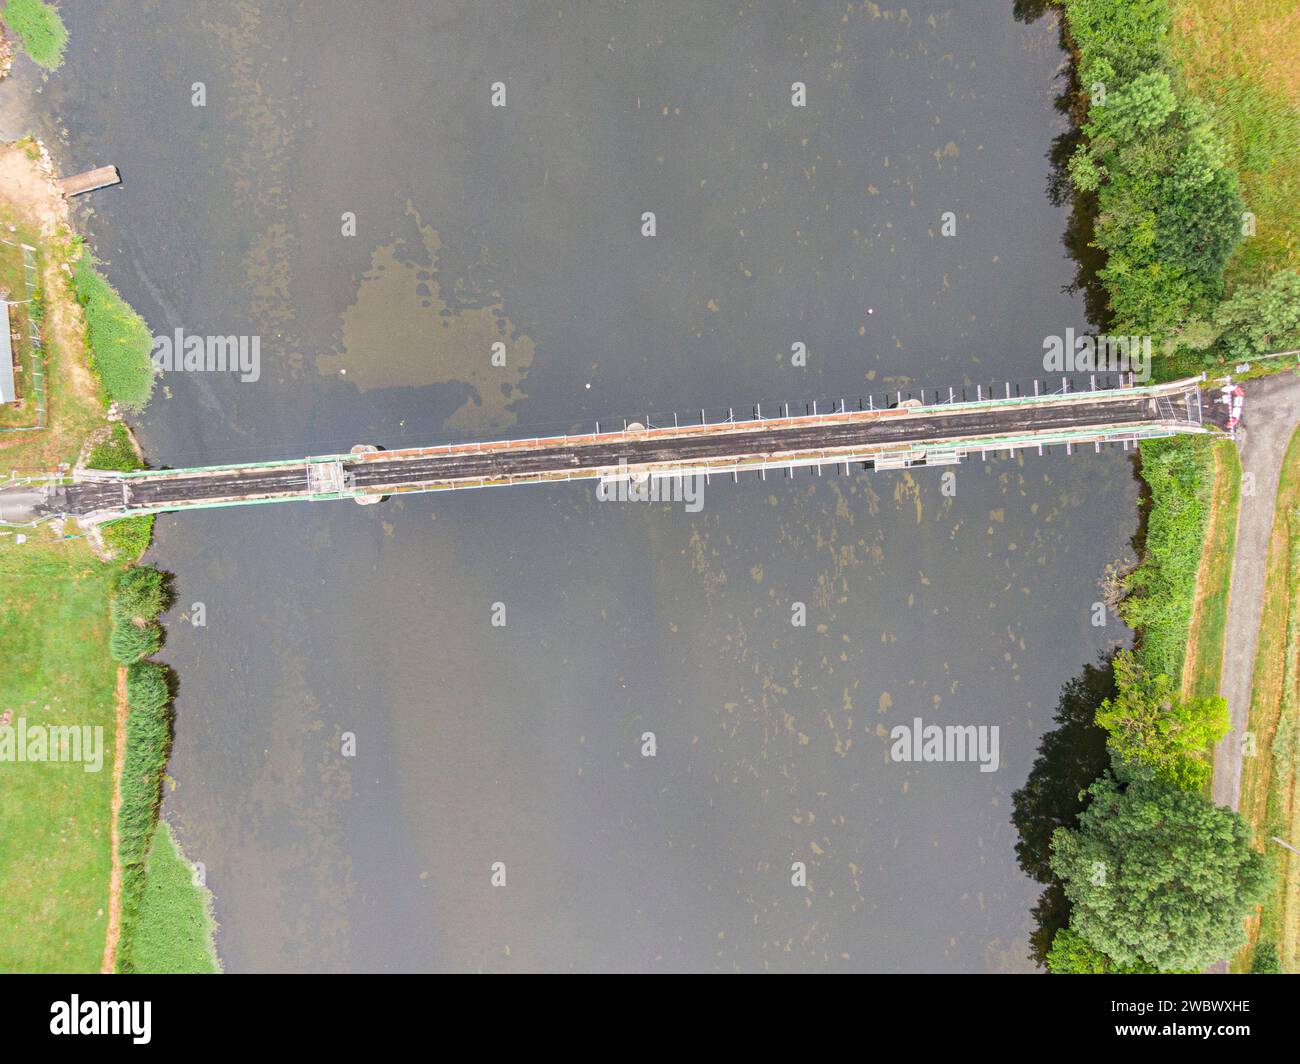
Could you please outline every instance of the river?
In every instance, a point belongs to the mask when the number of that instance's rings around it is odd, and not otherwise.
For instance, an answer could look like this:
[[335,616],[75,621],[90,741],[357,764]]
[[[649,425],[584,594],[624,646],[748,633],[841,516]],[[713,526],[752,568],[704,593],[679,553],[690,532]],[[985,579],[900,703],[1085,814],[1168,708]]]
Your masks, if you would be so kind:
[[[164,813],[215,894],[219,951],[228,970],[1025,970],[1036,887],[1016,866],[1010,796],[1024,781],[1062,685],[1125,630],[1091,625],[1102,567],[1129,552],[1137,489],[1122,451],[968,460],[946,494],[940,470],[713,479],[701,506],[599,502],[591,482],[412,497],[367,508],[336,502],[204,511],[160,518],[149,560],[177,575],[164,656],[181,681]],[[1034,377],[1046,336],[1089,327],[1061,239],[1067,218],[1045,195],[1062,56],[1050,23],[1017,24],[1008,3],[833,4],[284,2],[64,2],[71,39],[65,68],[42,80],[21,62],[7,91],[40,89],[32,122],[66,172],[114,162],[124,185],[88,196],[83,225],[110,278],[159,334],[260,336],[261,377],[170,372],[136,426],[155,464],[179,466],[593,426],[662,415]],[[893,762],[889,730],[917,719],[998,727],[1001,764]],[[791,106],[792,82],[806,84],[807,106]]]

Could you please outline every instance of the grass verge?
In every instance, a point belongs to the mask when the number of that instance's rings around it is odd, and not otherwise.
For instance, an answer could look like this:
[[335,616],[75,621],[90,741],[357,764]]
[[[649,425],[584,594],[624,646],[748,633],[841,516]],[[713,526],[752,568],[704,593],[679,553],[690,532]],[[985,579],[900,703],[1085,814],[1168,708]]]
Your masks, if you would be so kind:
[[1284,971],[1300,971],[1300,858],[1270,840],[1276,836],[1300,848],[1300,795],[1295,773],[1300,764],[1300,698],[1296,682],[1300,656],[1300,430],[1290,441],[1281,476],[1267,563],[1266,592],[1254,670],[1248,731],[1255,737],[1255,754],[1243,760],[1241,811],[1251,822],[1258,844],[1274,855],[1276,872],[1273,892],[1249,926],[1250,941],[1232,965],[1235,971],[1250,971],[1257,951],[1273,946]]

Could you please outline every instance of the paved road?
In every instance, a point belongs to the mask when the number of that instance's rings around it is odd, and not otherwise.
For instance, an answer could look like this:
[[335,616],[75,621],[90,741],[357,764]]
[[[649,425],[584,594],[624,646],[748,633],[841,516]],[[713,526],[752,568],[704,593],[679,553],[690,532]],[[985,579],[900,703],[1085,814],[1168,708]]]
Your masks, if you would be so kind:
[[[1242,739],[1249,717],[1251,684],[1264,598],[1268,551],[1282,461],[1290,438],[1300,421],[1300,376],[1284,374],[1248,383],[1241,454],[1243,469],[1243,490],[1239,512],[1220,691],[1230,707],[1231,730],[1216,748],[1212,792],[1215,803],[1237,809],[1240,801],[1242,758]],[[1246,477],[1254,474],[1254,496],[1246,496]]]

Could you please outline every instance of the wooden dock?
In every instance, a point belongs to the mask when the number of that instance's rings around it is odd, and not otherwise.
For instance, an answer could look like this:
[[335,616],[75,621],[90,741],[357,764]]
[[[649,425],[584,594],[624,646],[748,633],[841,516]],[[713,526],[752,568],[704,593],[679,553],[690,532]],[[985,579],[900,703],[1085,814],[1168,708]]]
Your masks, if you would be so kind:
[[118,170],[114,165],[100,167],[60,179],[58,183],[65,195],[71,197],[119,184],[121,180]]

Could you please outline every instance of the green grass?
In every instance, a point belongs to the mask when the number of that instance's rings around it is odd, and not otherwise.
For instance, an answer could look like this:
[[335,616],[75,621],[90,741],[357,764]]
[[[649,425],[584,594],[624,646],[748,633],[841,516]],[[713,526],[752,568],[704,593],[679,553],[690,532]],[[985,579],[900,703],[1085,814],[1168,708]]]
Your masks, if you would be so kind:
[[1180,0],[1173,23],[1172,42],[1190,88],[1206,99],[1232,150],[1232,164],[1240,172],[1246,205],[1257,217],[1257,235],[1243,241],[1227,270],[1232,283],[1265,281],[1276,269],[1300,267],[1300,213],[1295,208],[1300,189],[1300,84],[1295,62],[1295,37],[1300,0]]
[[137,560],[149,546],[155,519],[153,514],[118,519],[105,523],[102,528],[102,535],[105,543],[118,559],[129,561]]
[[31,540],[18,546],[11,536],[0,536],[0,646],[4,647],[0,689],[0,710],[9,709],[33,722],[102,726],[106,751],[102,771],[88,774],[80,764],[0,764],[0,801],[4,827],[0,834],[0,971],[93,972],[99,970],[105,941],[110,863],[110,822],[115,724],[115,667],[108,655],[108,590],[121,567],[98,562],[82,541]]
[[155,374],[152,358],[152,337],[145,322],[94,268],[88,255],[83,255],[74,268],[73,283],[77,298],[82,305],[86,321],[86,339],[91,361],[110,399],[127,409],[138,411],[146,405],[153,390]]
[[131,945],[131,967],[138,973],[183,974],[210,974],[221,971],[211,941],[215,929],[210,891],[195,883],[192,867],[182,854],[169,825],[163,822],[153,836],[146,867],[146,881],[141,899],[137,924]]
[[121,777],[121,805],[118,818],[119,832],[118,854],[122,870],[122,916],[118,963],[118,971],[132,971],[133,939],[138,928],[146,886],[146,863],[158,820],[162,778],[170,746],[171,716],[167,686],[163,667],[151,662],[138,662],[128,668],[127,693],[128,705],[126,754]]
[[1198,572],[1207,532],[1214,481],[1214,459],[1209,438],[1187,437],[1141,443],[1141,474],[1151,490],[1142,561],[1126,582],[1130,595],[1120,607],[1126,623],[1139,631],[1137,650],[1140,662],[1151,674],[1166,674],[1177,688],[1181,683],[1196,596]]
[[3,11],[3,20],[19,39],[24,50],[38,65],[51,70],[56,69],[62,64],[64,51],[68,37],[66,28],[56,8],[43,0],[8,0]]
[[142,469],[144,465],[137,455],[125,426],[120,422],[114,422],[106,437],[91,449],[87,459],[87,466],[94,469],[124,472]]

